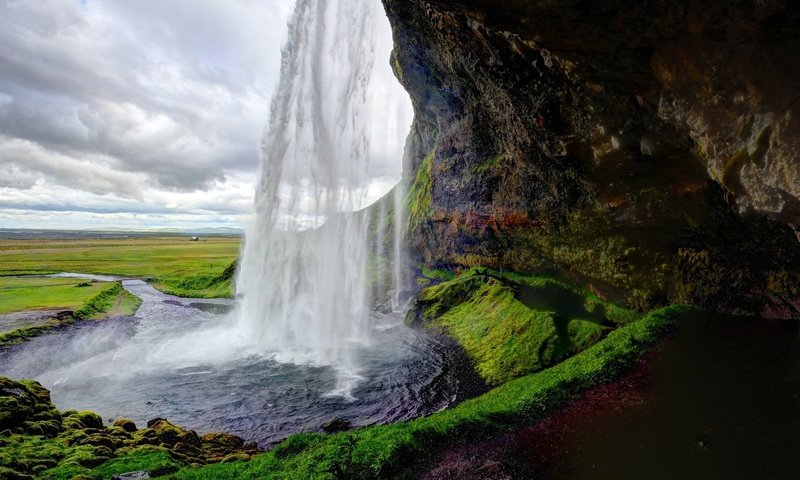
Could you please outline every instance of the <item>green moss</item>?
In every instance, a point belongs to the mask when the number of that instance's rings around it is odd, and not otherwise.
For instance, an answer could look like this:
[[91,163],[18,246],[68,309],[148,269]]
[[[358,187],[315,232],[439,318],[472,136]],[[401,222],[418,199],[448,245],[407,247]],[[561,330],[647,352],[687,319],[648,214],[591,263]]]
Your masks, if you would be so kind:
[[455,442],[478,438],[516,426],[521,422],[532,422],[565,404],[579,391],[614,378],[622,372],[667,330],[673,318],[685,311],[686,307],[673,306],[649,313],[640,320],[611,332],[604,340],[558,365],[538,373],[510,381],[477,398],[466,401],[454,408],[411,421],[379,426],[328,436],[303,434],[288,439],[274,449],[249,461],[184,469],[169,478],[182,479],[256,478],[263,479],[334,479],[338,478],[367,479],[410,478],[409,466],[421,457],[432,454]]
[[398,54],[396,49],[393,49],[391,53],[391,64],[393,72],[398,80],[399,80],[401,84],[404,84],[404,76],[402,67],[400,64]]
[[95,429],[99,429],[103,428],[103,422],[101,417],[96,413],[89,411],[82,411],[78,412],[75,412],[65,416],[63,423],[64,423],[65,428],[78,429],[84,429],[88,428]]
[[178,470],[184,465],[170,457],[168,452],[160,449],[144,447],[137,450],[130,454],[110,460],[97,467],[95,473],[99,474],[102,478],[110,478],[111,476],[129,472],[140,471],[147,471],[152,477],[168,474]]
[[[598,207],[591,207],[569,213],[563,223],[538,229],[528,229],[510,234],[513,245],[525,245],[521,250],[507,249],[515,258],[506,259],[508,263],[524,265],[529,269],[537,271],[553,271],[567,274],[585,284],[595,284],[606,291],[619,292],[618,301],[623,301],[630,307],[643,311],[666,303],[667,299],[675,303],[685,302],[685,298],[681,297],[677,271],[673,259],[672,247],[669,242],[670,236],[657,227],[661,220],[643,217],[633,225],[625,226],[615,223],[612,215]],[[665,203],[670,199],[652,199],[638,198],[637,202],[642,204],[648,201]],[[669,220],[675,229],[685,223],[681,218]]]
[[505,158],[505,152],[502,151],[486,159],[483,163],[470,167],[470,172],[476,174],[483,174],[494,171],[500,166],[502,162]]
[[722,171],[720,182],[727,190],[735,194],[740,194],[745,190],[741,183],[740,178],[741,171],[745,164],[751,160],[747,148],[742,148],[735,153],[729,160]]
[[460,344],[475,363],[477,371],[488,384],[497,385],[514,378],[541,370],[585,349],[600,340],[617,324],[628,323],[636,317],[634,312],[605,302],[586,292],[554,280],[511,273],[504,274],[481,268],[474,268],[458,278],[421,291],[416,307],[409,315],[409,321],[420,321],[428,327],[451,336]]
[[421,264],[420,269],[422,276],[428,279],[436,281],[444,281],[451,280],[456,278],[456,274],[449,270],[441,269],[430,269]]
[[432,213],[432,175],[433,161],[437,152],[433,150],[424,158],[422,163],[418,169],[416,177],[407,196],[407,205],[409,228],[413,228],[431,217]]

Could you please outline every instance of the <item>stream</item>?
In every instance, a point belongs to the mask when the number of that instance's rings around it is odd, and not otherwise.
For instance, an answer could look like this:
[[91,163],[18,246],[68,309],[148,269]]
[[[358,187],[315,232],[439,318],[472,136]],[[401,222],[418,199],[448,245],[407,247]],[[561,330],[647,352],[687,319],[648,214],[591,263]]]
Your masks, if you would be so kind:
[[59,409],[93,410],[105,419],[130,418],[142,427],[149,418],[161,417],[199,432],[226,431],[266,446],[294,432],[319,430],[324,423],[340,417],[358,426],[390,422],[428,414],[448,406],[466,396],[465,363],[450,345],[403,325],[400,315],[372,314],[371,342],[351,347],[363,367],[349,396],[336,395],[337,369],[322,365],[301,365],[277,362],[269,353],[245,347],[240,339],[230,334],[233,318],[225,313],[233,307],[233,301],[224,299],[205,300],[180,298],[163,294],[142,280],[123,280],[124,288],[144,301],[134,317],[115,318],[98,322],[85,321],[35,338],[0,353],[0,374],[13,378],[35,378],[51,391],[53,400]]

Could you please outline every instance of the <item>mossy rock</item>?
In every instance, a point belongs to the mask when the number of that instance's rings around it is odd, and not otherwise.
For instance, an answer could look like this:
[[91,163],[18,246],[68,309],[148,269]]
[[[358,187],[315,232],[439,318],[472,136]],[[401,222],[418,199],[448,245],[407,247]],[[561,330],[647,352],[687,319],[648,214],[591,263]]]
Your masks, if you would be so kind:
[[121,418],[116,420],[113,424],[113,426],[122,428],[125,432],[132,433],[137,431],[137,427],[133,421],[129,419],[125,418]]
[[164,419],[155,419],[155,421],[148,422],[148,428],[155,432],[156,436],[161,443],[172,448],[178,443],[185,439],[190,439],[197,436],[193,435],[187,430],[177,426]]
[[16,381],[0,376],[0,431],[7,430],[34,435],[48,436],[52,437],[58,434],[62,428],[62,417],[51,401],[49,391],[37,382],[28,380],[24,381]]
[[77,429],[104,429],[103,419],[96,413],[88,411],[82,411],[80,412],[75,412],[64,418],[64,425],[66,428]]
[[35,478],[31,475],[26,474],[6,467],[0,466],[0,480],[32,480]]
[[244,442],[242,438],[232,434],[217,432],[202,435],[201,442],[203,447],[213,448],[214,447],[235,449],[243,446]]
[[251,459],[251,456],[243,453],[234,453],[223,458],[220,463],[227,463],[239,461],[247,461]]

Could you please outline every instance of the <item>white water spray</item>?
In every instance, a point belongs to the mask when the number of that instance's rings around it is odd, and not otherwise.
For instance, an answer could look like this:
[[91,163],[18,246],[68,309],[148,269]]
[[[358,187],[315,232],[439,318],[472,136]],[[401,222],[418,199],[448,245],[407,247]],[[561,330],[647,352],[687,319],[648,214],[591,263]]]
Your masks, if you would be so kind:
[[[411,110],[407,96],[391,73],[388,64],[392,36],[379,0],[298,0],[290,23],[288,41],[284,51],[279,86],[272,103],[270,120],[263,141],[262,172],[256,196],[256,222],[248,228],[236,290],[242,297],[239,307],[239,328],[246,338],[284,362],[335,365],[342,373],[338,388],[344,396],[359,373],[353,345],[369,341],[369,302],[367,278],[367,214],[350,214],[366,204],[375,157],[394,158],[399,167],[402,150],[402,139],[410,123]],[[399,168],[393,174],[399,178]]]

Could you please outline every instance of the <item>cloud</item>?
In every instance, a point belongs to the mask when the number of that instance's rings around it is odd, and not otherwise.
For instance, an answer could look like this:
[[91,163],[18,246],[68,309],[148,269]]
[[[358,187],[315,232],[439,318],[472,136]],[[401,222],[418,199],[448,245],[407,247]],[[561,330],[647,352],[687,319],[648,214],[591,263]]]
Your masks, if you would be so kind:
[[[252,210],[253,187],[259,170],[260,142],[280,67],[280,53],[293,0],[136,0],[86,0],[0,0],[0,207],[31,212],[142,213],[164,215],[198,215],[207,220],[217,215],[243,215]],[[397,176],[400,163],[379,144],[370,175],[377,177]],[[6,211],[0,218],[0,227],[14,227],[22,221]]]

